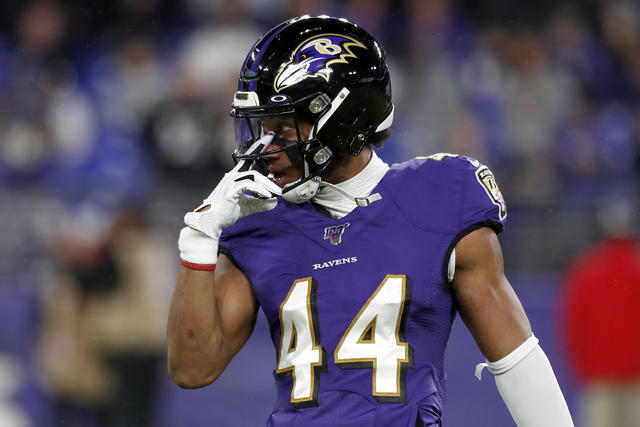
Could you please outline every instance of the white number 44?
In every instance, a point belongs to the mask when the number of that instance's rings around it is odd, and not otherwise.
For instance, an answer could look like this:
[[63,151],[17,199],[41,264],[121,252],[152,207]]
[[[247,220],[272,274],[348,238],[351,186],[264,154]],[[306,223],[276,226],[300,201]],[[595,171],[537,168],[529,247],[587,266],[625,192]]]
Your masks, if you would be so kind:
[[[365,303],[344,333],[334,353],[335,364],[344,369],[372,368],[372,395],[379,401],[390,402],[405,401],[405,387],[404,380],[407,368],[412,365],[411,347],[404,340],[402,327],[405,307],[410,298],[406,275],[387,275],[372,295]],[[315,312],[315,282],[311,277],[295,281],[280,308],[281,337],[276,374],[293,376],[293,386],[291,394],[291,402],[297,407],[312,406],[317,404],[319,371],[326,366],[326,354],[317,339],[317,316]]]

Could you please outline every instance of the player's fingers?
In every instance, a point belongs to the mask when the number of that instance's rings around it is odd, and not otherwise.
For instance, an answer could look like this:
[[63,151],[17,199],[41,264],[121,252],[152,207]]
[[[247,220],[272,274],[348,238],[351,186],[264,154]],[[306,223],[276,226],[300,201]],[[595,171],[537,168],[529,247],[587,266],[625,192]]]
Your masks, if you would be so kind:
[[268,178],[261,174],[257,173],[254,176],[254,181],[262,186],[274,195],[282,195],[282,189],[276,184]]
[[247,182],[242,185],[241,192],[249,191],[257,196],[261,198],[271,198],[275,196],[268,188],[265,188],[262,184],[254,182]]
[[269,198],[274,196],[281,195],[282,191],[280,187],[263,175],[256,171],[250,171],[242,174],[237,177],[232,191],[235,193],[247,190],[251,191],[263,197]]
[[[244,154],[249,155],[256,155],[262,153],[271,142],[275,134],[272,132],[268,132],[256,141],[246,150]],[[247,171],[251,165],[249,160],[240,159],[232,170],[234,172],[240,172]]]

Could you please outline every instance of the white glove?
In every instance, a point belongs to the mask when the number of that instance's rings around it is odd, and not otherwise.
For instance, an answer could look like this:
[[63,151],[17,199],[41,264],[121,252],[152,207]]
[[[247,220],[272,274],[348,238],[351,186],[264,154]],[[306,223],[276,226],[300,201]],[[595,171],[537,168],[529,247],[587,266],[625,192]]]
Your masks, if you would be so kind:
[[[233,169],[226,174],[212,192],[197,209],[186,214],[184,218],[185,224],[193,229],[189,231],[183,229],[180,234],[179,247],[182,260],[188,263],[184,265],[197,264],[216,265],[218,241],[223,229],[233,224],[239,219],[248,215],[273,209],[277,204],[277,196],[282,194],[281,188],[259,172],[251,170],[247,170],[249,165],[242,159]],[[262,152],[269,144],[273,137],[273,133],[269,133],[258,140],[248,151],[252,153]]]

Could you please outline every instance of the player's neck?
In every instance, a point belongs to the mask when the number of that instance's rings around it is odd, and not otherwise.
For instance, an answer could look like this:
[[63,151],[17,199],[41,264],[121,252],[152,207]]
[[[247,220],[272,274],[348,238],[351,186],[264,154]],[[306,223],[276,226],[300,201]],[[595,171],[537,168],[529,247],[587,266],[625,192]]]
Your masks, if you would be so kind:
[[364,169],[372,158],[372,149],[366,145],[358,156],[346,156],[341,165],[327,175],[323,177],[323,180],[332,184],[337,184],[345,181],[355,176]]

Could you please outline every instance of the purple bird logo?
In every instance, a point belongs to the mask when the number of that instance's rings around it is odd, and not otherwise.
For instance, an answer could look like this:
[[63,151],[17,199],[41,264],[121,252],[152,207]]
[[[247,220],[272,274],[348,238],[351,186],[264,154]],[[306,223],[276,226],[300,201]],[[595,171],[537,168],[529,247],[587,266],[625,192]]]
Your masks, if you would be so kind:
[[274,88],[276,92],[296,84],[305,79],[315,77],[322,77],[328,82],[332,71],[331,65],[337,63],[348,63],[348,58],[358,58],[351,50],[355,47],[367,49],[365,45],[355,39],[343,35],[330,33],[318,35],[306,40],[294,50],[289,61],[283,65],[274,81]]

